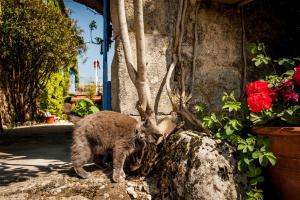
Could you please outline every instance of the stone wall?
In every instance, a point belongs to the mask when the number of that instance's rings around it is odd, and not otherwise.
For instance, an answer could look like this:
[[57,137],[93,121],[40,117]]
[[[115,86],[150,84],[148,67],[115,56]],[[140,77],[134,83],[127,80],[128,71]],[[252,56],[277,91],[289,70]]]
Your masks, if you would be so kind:
[[[167,24],[165,18],[166,13],[164,11],[168,9],[165,1],[149,1],[144,1],[145,5],[145,32],[146,54],[146,63],[148,70],[148,75],[156,112],[165,114],[169,114],[172,110],[171,104],[164,88],[164,79],[166,75],[168,66],[167,59],[167,51],[169,47],[169,37],[166,33]],[[129,77],[126,66],[121,40],[117,26],[118,22],[116,7],[116,2],[112,0],[111,5],[112,20],[116,42],[115,48],[115,54],[112,66],[112,104],[113,110],[132,115],[139,115],[135,107],[135,106],[138,99],[136,90]],[[126,5],[126,11],[129,28],[132,50],[132,54],[136,55],[135,44],[135,39],[133,31],[133,8],[132,1],[128,1]],[[133,59],[136,63],[136,58]]]
[[[198,40],[196,62],[195,82],[191,107],[198,101],[206,103],[212,112],[220,108],[220,99],[224,91],[234,91],[238,98],[241,92],[243,64],[242,47],[242,32],[241,9],[234,5],[226,5],[207,0],[202,0],[195,20],[195,6],[188,4],[182,48],[183,63],[188,67],[192,66],[193,55],[194,23],[197,23],[198,35]],[[144,7],[146,50],[146,59],[153,97],[156,98],[156,107],[158,112],[168,115],[172,109],[165,89],[164,78],[171,63],[171,52],[174,36],[179,0],[144,0]],[[299,52],[299,40],[296,35],[299,35],[299,23],[290,22],[292,18],[296,20],[298,7],[282,0],[273,1],[269,0],[256,0],[244,6],[245,39],[245,47],[251,42],[263,41],[270,46],[270,54],[276,56],[279,52],[292,53]],[[136,91],[128,76],[118,29],[118,20],[115,8],[117,3],[112,0],[112,20],[116,37],[116,52],[112,67],[112,99],[113,109],[128,114],[137,115],[135,106],[137,99]],[[130,37],[135,55],[135,46],[133,30],[133,9],[132,0],[126,2],[127,19],[129,26]],[[252,67],[251,58],[247,54],[247,80],[254,80],[265,70]],[[185,80],[189,81],[191,76]]]
[[[196,65],[195,86],[193,91],[194,101],[200,100],[206,102],[213,109],[218,105],[223,91],[234,90],[239,94],[240,80],[241,53],[241,32],[239,15],[235,8],[216,4],[202,3],[198,12],[197,26],[198,30],[198,53],[196,59]],[[144,2],[144,6],[146,47],[146,60],[151,88],[153,96],[156,100],[156,108],[159,113],[169,114],[172,109],[165,87],[165,78],[168,68],[171,63],[171,51],[174,35],[178,4],[178,0],[159,0],[153,1],[149,0]],[[116,52],[112,67],[112,101],[113,109],[128,114],[137,114],[135,107],[137,99],[137,94],[135,89],[129,78],[127,71],[123,52],[119,34],[116,26],[117,16],[112,16],[116,38]],[[185,30],[182,47],[184,61],[187,66],[191,66],[193,57],[193,29],[195,21],[194,7],[190,4],[187,9],[187,13],[185,23]],[[126,8],[130,34],[130,38],[132,42],[133,54],[135,54],[135,48],[133,28],[133,8],[132,1],[128,1]],[[111,5],[112,9],[112,15],[117,15],[113,10],[116,5]]]

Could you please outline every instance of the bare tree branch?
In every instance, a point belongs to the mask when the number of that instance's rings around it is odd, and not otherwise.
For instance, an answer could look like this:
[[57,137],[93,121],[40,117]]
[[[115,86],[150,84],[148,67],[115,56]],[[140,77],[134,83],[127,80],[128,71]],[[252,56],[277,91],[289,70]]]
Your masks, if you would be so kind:
[[137,67],[137,80],[136,84],[138,92],[139,98],[139,103],[142,110],[146,111],[147,108],[149,112],[153,112],[153,107],[151,97],[151,93],[149,83],[147,79],[147,73],[145,61],[145,42],[144,29],[143,8],[143,1],[141,0],[134,0],[134,9],[135,27],[136,45]]
[[128,31],[126,16],[125,11],[125,7],[124,0],[118,0],[118,14],[120,27],[122,43],[123,43],[124,52],[125,56],[126,64],[130,78],[134,85],[136,84],[136,79],[137,73],[134,67],[133,63],[133,59],[132,55],[131,48]]

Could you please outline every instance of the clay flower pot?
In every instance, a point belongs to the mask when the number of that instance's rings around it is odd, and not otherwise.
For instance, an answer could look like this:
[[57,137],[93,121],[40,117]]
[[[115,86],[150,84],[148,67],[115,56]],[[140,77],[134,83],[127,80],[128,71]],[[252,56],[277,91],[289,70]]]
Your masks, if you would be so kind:
[[263,127],[261,128],[255,128],[251,130],[256,134],[263,136],[268,136],[271,140],[270,148],[277,158],[276,165],[268,168],[268,174],[272,183],[272,192],[278,192],[277,196],[280,199],[295,200],[300,198],[300,127]]
[[47,116],[46,119],[46,123],[49,124],[53,124],[55,120],[55,116],[53,115],[49,116]]

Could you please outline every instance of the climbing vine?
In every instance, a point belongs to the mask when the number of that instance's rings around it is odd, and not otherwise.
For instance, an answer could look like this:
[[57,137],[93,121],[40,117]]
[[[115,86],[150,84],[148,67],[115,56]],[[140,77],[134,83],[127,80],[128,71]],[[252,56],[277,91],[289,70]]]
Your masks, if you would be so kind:
[[[174,110],[176,112],[185,120],[192,124],[194,128],[201,131],[206,130],[201,121],[194,116],[188,109],[188,103],[192,98],[192,93],[194,85],[196,60],[197,53],[198,37],[198,32],[197,23],[198,13],[200,6],[201,2],[195,1],[184,0],[180,0],[178,9],[177,18],[175,29],[175,36],[173,41],[172,58],[171,64],[168,70],[166,78],[166,89]],[[187,8],[189,4],[193,9],[194,14],[195,18],[194,27],[194,35],[193,54],[193,58],[191,66],[187,65],[183,62],[182,55],[182,46],[183,38],[185,31]],[[175,73],[176,70],[178,70],[180,74],[178,84],[171,85],[171,81],[173,73]],[[190,82],[187,85],[187,80]]]

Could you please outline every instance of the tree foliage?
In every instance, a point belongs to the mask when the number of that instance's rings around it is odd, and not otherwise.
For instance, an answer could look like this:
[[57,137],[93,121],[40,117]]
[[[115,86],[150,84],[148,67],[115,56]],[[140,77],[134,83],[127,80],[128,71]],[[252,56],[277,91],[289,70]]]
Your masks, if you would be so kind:
[[40,0],[11,0],[13,1],[0,0],[0,66],[0,73],[1,79],[0,86],[7,97],[10,108],[10,113],[13,117],[13,122],[25,122],[27,113],[32,120],[37,110],[37,99],[47,83],[51,75],[56,72],[61,68],[72,64],[77,53],[78,48],[83,44],[82,40],[78,35],[78,31],[73,22],[52,6],[47,6]]
[[63,112],[64,96],[64,86],[68,84],[66,82],[67,80],[62,73],[62,71],[59,71],[51,75],[50,79],[47,84],[44,90],[39,99],[40,107],[41,109],[46,110],[52,114],[54,114],[60,117],[62,117]]

